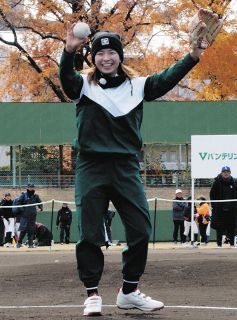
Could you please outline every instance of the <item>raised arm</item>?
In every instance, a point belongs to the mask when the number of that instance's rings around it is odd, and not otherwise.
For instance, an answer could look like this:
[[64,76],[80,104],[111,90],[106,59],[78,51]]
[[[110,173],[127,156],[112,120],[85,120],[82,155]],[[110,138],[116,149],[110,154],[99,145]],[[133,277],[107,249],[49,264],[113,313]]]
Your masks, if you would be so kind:
[[61,57],[59,71],[59,76],[62,87],[66,95],[71,99],[75,99],[79,98],[80,94],[83,84],[83,80],[79,72],[75,70],[74,65],[74,58],[76,50],[80,48],[88,41],[88,37],[82,38],[78,38],[74,36],[73,31],[74,24],[67,26],[67,30],[66,45]]
[[158,74],[153,75],[147,78],[145,85],[144,92],[144,96],[145,100],[150,101],[158,98],[162,96],[174,88],[175,84],[176,86],[180,80],[184,78],[189,71],[199,62],[199,58],[205,49],[207,49],[214,41],[216,37],[221,29],[223,24],[223,20],[218,17],[218,15],[208,10],[200,9],[191,20],[188,27],[189,29],[189,35],[191,48],[190,53],[181,59],[176,63],[162,72]]
[[176,63],[166,69],[162,72],[148,77],[145,84],[144,93],[144,100],[151,101],[160,97],[164,95],[172,89],[177,85],[179,81],[185,77],[185,76],[199,61],[197,52],[195,58],[191,55],[194,53],[189,53],[181,59]]

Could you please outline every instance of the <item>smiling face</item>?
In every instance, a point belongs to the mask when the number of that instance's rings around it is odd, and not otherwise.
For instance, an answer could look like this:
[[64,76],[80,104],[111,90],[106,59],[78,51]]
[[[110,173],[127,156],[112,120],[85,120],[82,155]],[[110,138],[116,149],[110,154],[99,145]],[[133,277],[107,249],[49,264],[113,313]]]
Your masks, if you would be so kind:
[[120,62],[120,58],[117,52],[114,50],[110,48],[106,48],[108,49],[103,49],[97,52],[95,56],[95,64],[98,70],[102,73],[106,75],[113,76],[115,76],[117,73]]

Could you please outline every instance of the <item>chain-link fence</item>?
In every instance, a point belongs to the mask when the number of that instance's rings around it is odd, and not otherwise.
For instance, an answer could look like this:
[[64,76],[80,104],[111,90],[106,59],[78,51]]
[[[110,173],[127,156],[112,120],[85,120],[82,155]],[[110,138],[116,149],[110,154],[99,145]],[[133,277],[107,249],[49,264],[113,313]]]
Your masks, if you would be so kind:
[[42,172],[33,171],[29,170],[30,171],[21,172],[21,175],[16,175],[14,180],[14,175],[12,170],[0,170],[0,187],[25,187],[28,183],[32,183],[40,187],[53,187],[60,188],[60,187],[64,188],[73,187],[75,183],[75,179],[74,174],[70,175],[69,174],[65,175],[60,174],[59,172],[54,174],[50,174]]
[[[54,174],[47,174],[40,172],[31,172],[29,171],[21,174],[21,176],[17,176],[14,184],[13,173],[12,171],[0,171],[0,187],[22,187],[27,185],[28,183],[32,183],[39,187],[44,187],[67,188],[74,187],[75,183],[75,178],[74,174],[70,175]],[[141,174],[143,182],[146,187],[158,187],[177,186],[191,187],[191,178],[186,176],[185,174],[180,173],[177,180],[177,174],[168,173],[168,174],[146,175],[146,179],[144,175],[145,174]],[[200,187],[209,187],[212,183],[212,179],[195,179],[195,186]]]
[[76,156],[74,149],[70,146],[65,146],[62,145],[58,146],[24,146],[10,147],[9,154],[9,165],[0,168],[0,187],[21,187],[26,185],[29,183],[33,183],[38,186],[44,187],[71,187],[75,184],[74,175]]
[[[64,146],[33,146],[25,147],[19,146],[15,148],[11,147],[9,153],[9,166],[0,167],[0,187],[21,187],[25,186],[29,183],[33,183],[37,186],[42,187],[69,188],[75,185],[75,175],[76,152],[71,146]],[[190,163],[187,157],[187,163],[181,165],[187,170],[179,170],[180,166],[180,160],[176,163],[172,158],[174,170],[167,170],[169,163],[162,160],[159,149],[153,146],[151,151],[151,147],[142,152],[140,156],[141,174],[145,187],[165,187],[169,186],[178,187],[191,187]],[[195,179],[196,186],[200,187],[211,186],[212,180],[210,179]],[[163,145],[162,150],[166,149]]]

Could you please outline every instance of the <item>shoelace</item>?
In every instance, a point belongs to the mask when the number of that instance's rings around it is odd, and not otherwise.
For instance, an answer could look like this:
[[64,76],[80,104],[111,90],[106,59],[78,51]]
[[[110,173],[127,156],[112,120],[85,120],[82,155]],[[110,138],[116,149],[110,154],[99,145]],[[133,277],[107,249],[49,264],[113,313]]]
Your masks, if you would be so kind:
[[138,291],[136,292],[138,296],[140,296],[142,299],[147,300],[151,300],[151,297],[150,296],[146,296],[145,294],[140,292],[140,290],[136,290]]
[[90,296],[92,297],[88,297],[84,303],[84,305],[93,304],[97,304],[98,302],[99,300],[100,302],[99,296]]

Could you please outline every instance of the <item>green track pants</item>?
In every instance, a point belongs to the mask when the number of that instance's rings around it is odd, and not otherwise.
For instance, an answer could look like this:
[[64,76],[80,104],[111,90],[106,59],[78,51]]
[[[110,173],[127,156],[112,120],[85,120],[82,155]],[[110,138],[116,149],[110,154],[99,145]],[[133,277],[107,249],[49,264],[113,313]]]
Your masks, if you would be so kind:
[[75,193],[77,207],[80,212],[80,220],[81,238],[76,247],[76,252],[79,277],[86,287],[94,287],[98,285],[103,271],[104,263],[104,258],[103,253],[100,247],[105,245],[104,222],[104,216],[107,209],[111,200],[120,216],[125,229],[127,247],[123,252],[123,267],[122,271],[124,280],[131,281],[138,281],[144,271],[147,259],[148,243],[151,232],[151,225],[148,206],[139,171],[139,164],[136,156],[97,156],[79,155],[77,160],[76,175],[76,186]]

